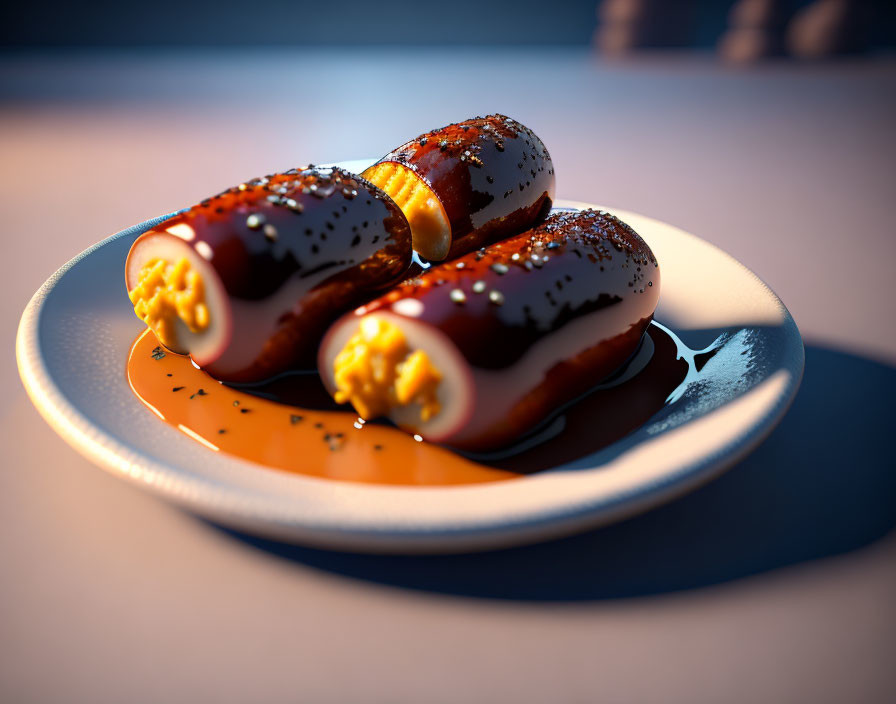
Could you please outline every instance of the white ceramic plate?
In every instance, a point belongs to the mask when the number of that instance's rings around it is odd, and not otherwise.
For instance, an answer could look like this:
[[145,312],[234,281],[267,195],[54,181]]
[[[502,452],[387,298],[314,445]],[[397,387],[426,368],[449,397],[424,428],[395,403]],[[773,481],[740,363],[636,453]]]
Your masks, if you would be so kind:
[[[649,242],[662,266],[662,292],[656,319],[678,334],[690,347],[700,348],[723,336],[725,345],[682,390],[678,401],[665,407],[642,428],[606,449],[543,472],[509,481],[457,487],[390,487],[342,482],[267,470],[248,462],[214,453],[160,420],[132,394],[123,372],[128,349],[142,326],[133,313],[123,285],[123,265],[132,240],[164,218],[141,223],[104,240],[67,263],[40,288],[23,313],[17,337],[17,356],[20,373],[31,399],[46,420],[73,447],[101,467],[207,518],[242,530],[296,542],[361,551],[447,551],[488,548],[539,540],[612,521],[677,496],[721,472],[759,443],[782,416],[796,392],[803,370],[803,347],[796,325],[779,299],[754,274],[724,252],[686,232],[644,216],[603,206],[626,221]],[[346,168],[360,171],[368,162],[348,162]],[[560,201],[557,207],[583,207],[587,204]]]

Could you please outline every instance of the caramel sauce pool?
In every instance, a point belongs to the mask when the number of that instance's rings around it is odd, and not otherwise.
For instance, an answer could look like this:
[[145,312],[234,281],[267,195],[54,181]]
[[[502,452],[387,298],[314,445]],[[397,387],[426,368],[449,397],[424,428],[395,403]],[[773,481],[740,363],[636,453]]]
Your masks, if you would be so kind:
[[618,386],[593,392],[564,412],[565,426],[557,435],[532,448],[502,459],[475,461],[443,447],[420,441],[394,427],[376,422],[362,423],[354,413],[326,408],[332,405],[315,374],[291,375],[248,391],[224,385],[192,365],[190,359],[164,350],[150,330],[145,331],[134,341],[127,362],[127,376],[134,394],[158,416],[213,451],[235,456],[270,469],[338,480],[389,485],[457,485],[510,480],[580,457],[609,445],[643,424],[665,404],[667,398],[686,376],[689,363],[677,357],[674,339],[654,325],[647,330],[655,345],[654,357],[636,377]]

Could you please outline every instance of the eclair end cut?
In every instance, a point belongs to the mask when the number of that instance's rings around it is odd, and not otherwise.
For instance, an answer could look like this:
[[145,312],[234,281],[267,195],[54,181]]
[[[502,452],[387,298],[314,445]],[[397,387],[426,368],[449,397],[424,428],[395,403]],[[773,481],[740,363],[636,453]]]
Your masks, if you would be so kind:
[[436,393],[443,376],[422,349],[411,350],[401,329],[391,322],[375,317],[367,317],[362,320],[357,331],[348,341],[333,362],[335,390],[334,397],[338,403],[350,402],[361,418],[367,420],[386,415],[395,407],[418,403],[420,407],[420,421],[427,422],[442,410]]
[[163,258],[151,258],[141,269],[137,278],[137,285],[128,292],[137,316],[153,331],[160,343],[176,351],[179,346],[175,320],[180,319],[193,334],[207,330],[210,322],[209,310],[205,301],[204,283],[200,274],[194,270],[186,256],[173,263]]
[[402,211],[410,225],[414,249],[427,259],[437,261],[444,259],[448,254],[451,243],[451,228],[447,215],[439,198],[426,182],[409,167],[394,162],[381,162],[369,167],[361,175],[389,195]]

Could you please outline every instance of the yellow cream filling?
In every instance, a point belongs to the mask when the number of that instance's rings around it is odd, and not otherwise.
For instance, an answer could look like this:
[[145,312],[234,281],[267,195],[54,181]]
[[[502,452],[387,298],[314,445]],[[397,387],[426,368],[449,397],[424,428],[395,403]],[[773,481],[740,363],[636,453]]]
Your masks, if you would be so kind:
[[153,258],[142,267],[138,275],[137,285],[128,292],[137,316],[151,329],[162,344],[173,349],[178,347],[176,320],[180,319],[191,332],[197,333],[205,330],[210,323],[209,312],[205,299],[204,283],[200,274],[192,268],[188,259],[182,256],[175,264],[161,258]]
[[403,212],[410,225],[414,249],[427,259],[440,260],[447,256],[451,243],[450,226],[447,216],[441,203],[430,187],[413,171],[407,167],[394,162],[383,162],[372,165],[361,175],[387,193]]
[[364,318],[358,329],[335,358],[333,365],[336,390],[334,397],[338,403],[350,402],[361,417],[366,420],[386,415],[395,407],[418,403],[420,407],[420,421],[426,422],[440,412],[441,406],[436,395],[442,376],[423,350],[411,350],[404,335],[397,325],[375,317]]

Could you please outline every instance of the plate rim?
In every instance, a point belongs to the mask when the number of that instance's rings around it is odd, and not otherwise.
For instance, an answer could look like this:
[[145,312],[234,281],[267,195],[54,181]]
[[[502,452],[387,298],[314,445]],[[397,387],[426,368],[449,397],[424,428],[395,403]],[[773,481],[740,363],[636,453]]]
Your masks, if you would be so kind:
[[[23,311],[16,337],[17,366],[28,396],[46,422],[74,449],[105,471],[136,483],[160,497],[190,511],[238,529],[278,539],[329,548],[381,552],[449,552],[496,548],[551,538],[619,520],[675,498],[719,475],[763,441],[792,404],[804,372],[804,347],[797,325],[782,301],[758,275],[721,248],[685,230],[640,213],[570,200],[557,200],[555,207],[599,207],[619,215],[624,221],[629,214],[695,240],[734,263],[766,291],[782,315],[782,326],[788,329],[798,357],[785,386],[759,421],[713,452],[701,454],[695,461],[681,465],[651,485],[574,506],[565,512],[541,514],[520,519],[434,530],[415,527],[404,529],[311,524],[256,510],[248,503],[239,500],[239,488],[216,486],[214,480],[196,475],[187,476],[161,459],[139,454],[114,435],[95,426],[57,386],[40,350],[40,320],[45,302],[60,280],[77,264],[111,242],[144,231],[174,214],[163,215],[125,228],[84,250],[56,270],[33,295]],[[389,487],[393,489],[418,492],[462,491],[465,487]],[[377,485],[358,485],[375,492]]]

